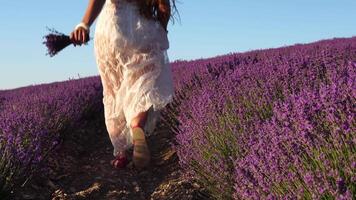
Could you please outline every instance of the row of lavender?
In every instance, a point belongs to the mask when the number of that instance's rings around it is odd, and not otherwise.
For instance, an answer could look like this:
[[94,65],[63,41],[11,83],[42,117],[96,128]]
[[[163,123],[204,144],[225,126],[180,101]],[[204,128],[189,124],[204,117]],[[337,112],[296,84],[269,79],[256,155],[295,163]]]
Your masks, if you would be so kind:
[[332,199],[351,199],[356,197],[356,109],[356,38],[327,40],[305,45],[297,45],[275,49],[261,50],[218,57],[206,60],[173,63],[177,91],[175,106],[166,111],[166,122],[172,125],[172,129],[177,135],[174,147],[177,151],[182,167],[190,170],[187,175],[197,177],[216,199],[277,199],[281,198]]
[[92,113],[102,112],[102,88],[99,77],[90,77],[83,79],[52,83],[26,87],[5,91],[1,91],[0,96],[0,199],[5,198],[14,187],[25,183],[33,175],[35,171],[46,173],[44,164],[48,155],[54,151],[63,141],[64,134],[68,128],[76,125],[83,117]]

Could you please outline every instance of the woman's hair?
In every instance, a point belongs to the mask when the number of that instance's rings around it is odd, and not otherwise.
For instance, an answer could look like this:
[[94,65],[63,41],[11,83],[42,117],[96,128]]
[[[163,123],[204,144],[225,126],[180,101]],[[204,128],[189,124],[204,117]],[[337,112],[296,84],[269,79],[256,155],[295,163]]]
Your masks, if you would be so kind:
[[[160,3],[158,2],[163,0],[138,0],[137,0],[139,7],[140,13],[144,16],[148,18],[150,18],[157,19],[159,10],[158,8],[159,4]],[[176,0],[164,0],[163,1],[164,2],[168,1],[170,5],[169,4],[171,12],[170,19],[174,20],[175,13],[179,15],[176,5]]]

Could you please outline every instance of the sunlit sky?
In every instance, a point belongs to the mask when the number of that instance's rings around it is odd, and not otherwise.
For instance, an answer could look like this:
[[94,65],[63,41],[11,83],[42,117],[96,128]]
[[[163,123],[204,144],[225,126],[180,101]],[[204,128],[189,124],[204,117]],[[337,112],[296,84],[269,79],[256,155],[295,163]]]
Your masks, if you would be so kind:
[[[218,0],[180,0],[177,4],[180,14],[181,21],[175,24],[169,23],[169,30],[170,48],[168,52],[171,61],[179,59],[187,60],[210,57],[235,52],[243,52],[251,50],[277,47],[299,43],[306,43],[328,38],[356,36],[356,0]],[[69,46],[54,57],[46,56],[46,47],[42,44],[44,35],[48,34],[47,26],[69,35],[75,25],[81,21],[89,0],[63,0],[59,1],[43,0],[30,1],[26,0],[1,0],[0,13],[0,89],[10,89],[30,85],[60,81],[75,78],[99,75],[95,60],[92,40],[88,45],[79,47]],[[91,38],[94,35],[96,20],[91,27]]]

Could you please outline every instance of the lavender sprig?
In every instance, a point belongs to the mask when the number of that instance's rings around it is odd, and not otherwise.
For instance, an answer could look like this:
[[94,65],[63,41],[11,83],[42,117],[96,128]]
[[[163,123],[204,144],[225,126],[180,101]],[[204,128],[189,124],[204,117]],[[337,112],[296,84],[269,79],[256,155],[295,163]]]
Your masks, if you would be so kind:
[[[47,27],[46,27],[51,33],[43,37],[44,38],[47,40],[43,42],[47,47],[48,53],[47,51],[46,55],[50,55],[50,57],[52,57],[57,54],[57,53],[71,44],[73,44],[73,42],[68,35],[66,35],[54,29],[55,28],[50,29]],[[91,38],[88,37],[88,41],[87,42],[83,44],[87,44],[87,43]]]

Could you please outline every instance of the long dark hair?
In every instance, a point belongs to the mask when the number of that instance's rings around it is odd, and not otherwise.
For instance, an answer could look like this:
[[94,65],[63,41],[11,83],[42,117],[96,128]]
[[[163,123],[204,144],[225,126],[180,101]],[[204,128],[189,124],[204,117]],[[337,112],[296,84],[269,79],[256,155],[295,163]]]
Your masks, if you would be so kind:
[[[159,0],[137,0],[137,2],[139,6],[140,13],[144,16],[151,19],[158,19],[159,10],[158,7],[159,3],[158,5]],[[166,0],[169,1],[171,13],[170,18],[174,23],[174,18],[175,18],[177,13],[179,17],[179,15],[178,10],[176,6],[176,0]]]

